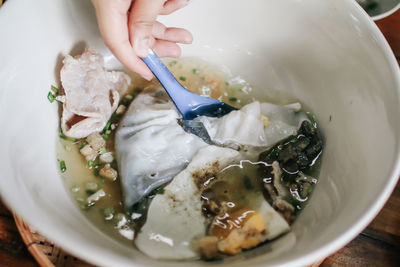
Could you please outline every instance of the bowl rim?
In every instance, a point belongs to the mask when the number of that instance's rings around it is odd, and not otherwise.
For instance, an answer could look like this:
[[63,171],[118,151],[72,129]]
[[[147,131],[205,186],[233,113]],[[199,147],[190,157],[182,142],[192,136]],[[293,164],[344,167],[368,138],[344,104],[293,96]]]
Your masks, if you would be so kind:
[[[309,253],[287,262],[284,265],[291,266],[304,266],[322,259],[332,254],[344,246],[357,236],[374,218],[383,207],[393,191],[399,179],[400,169],[400,143],[395,149],[396,155],[393,160],[393,164],[389,178],[381,193],[372,206],[368,208],[364,214],[347,230],[343,232],[334,239],[317,249]],[[376,17],[371,18],[354,0],[345,0],[349,2],[349,7],[357,11],[357,15],[368,30],[378,38],[377,42],[381,45],[382,52],[392,72],[393,77],[397,86],[397,90],[400,96],[400,68],[390,47],[387,41],[377,26],[373,21]],[[93,249],[87,248],[92,253],[86,253],[82,250],[78,249],[73,240],[64,238],[60,232],[53,229],[47,229],[45,236],[56,243],[66,251],[76,256],[100,266],[107,264],[102,257],[96,257]],[[25,220],[35,228],[42,232],[43,227],[37,227],[36,223],[31,221],[19,212],[20,208],[8,202],[6,198],[1,198],[5,203]],[[2,7],[4,12],[18,1],[10,1]],[[1,197],[7,195],[6,190],[0,188]],[[395,9],[391,14],[400,8],[400,4]],[[114,267],[124,263],[114,263]],[[132,262],[130,266],[136,266],[136,262]]]

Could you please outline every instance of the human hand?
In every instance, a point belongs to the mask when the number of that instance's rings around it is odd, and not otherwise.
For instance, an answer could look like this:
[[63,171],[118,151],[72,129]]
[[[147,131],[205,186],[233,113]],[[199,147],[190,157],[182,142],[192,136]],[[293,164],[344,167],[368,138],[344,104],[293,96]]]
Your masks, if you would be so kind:
[[148,80],[154,78],[152,73],[140,58],[148,55],[148,48],[152,48],[160,57],[180,57],[181,50],[177,43],[181,43],[188,44],[192,42],[192,35],[187,30],[179,28],[168,28],[156,20],[158,15],[167,15],[187,5],[190,0],[91,0],[95,8],[100,31],[106,44],[117,58],[129,69],[137,73]]

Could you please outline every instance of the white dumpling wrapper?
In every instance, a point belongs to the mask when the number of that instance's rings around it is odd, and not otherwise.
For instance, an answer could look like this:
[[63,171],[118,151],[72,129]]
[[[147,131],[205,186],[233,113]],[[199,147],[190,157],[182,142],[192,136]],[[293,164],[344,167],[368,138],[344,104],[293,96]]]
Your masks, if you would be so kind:
[[196,251],[196,245],[193,241],[205,235],[206,231],[206,220],[202,212],[201,192],[195,182],[192,174],[197,171],[209,169],[216,161],[220,169],[240,159],[240,154],[235,150],[208,145],[208,146],[199,150],[185,170],[181,172],[165,187],[163,195],[156,195],[149,206],[146,222],[136,238],[135,243],[139,250],[153,258],[160,259],[193,259],[199,256]]
[[117,130],[115,139],[116,155],[121,179],[121,183],[124,195],[124,201],[125,207],[129,207],[137,202],[157,187],[169,181],[187,166],[192,158],[200,148],[205,147],[207,144],[200,138],[184,131],[177,121],[180,117],[172,102],[169,100],[167,95],[162,91],[157,91],[150,94],[143,93],[137,96],[128,109]]
[[[153,258],[174,260],[194,259],[199,257],[196,241],[205,236],[207,223],[202,211],[201,191],[197,186],[193,173],[211,168],[218,161],[218,172],[230,164],[238,162],[241,158],[240,153],[232,149],[213,146],[209,146],[200,149],[186,169],[180,173],[165,187],[163,195],[156,195],[149,206],[146,222],[136,238],[135,243],[139,250]],[[261,242],[273,239],[289,231],[290,227],[286,221],[269,204],[261,194],[256,202],[260,203],[259,207],[254,207],[256,212],[260,213],[264,220],[264,225],[267,230],[265,234],[259,237]]]
[[[295,112],[292,108],[268,103],[261,103],[256,101],[246,105],[240,110],[233,111],[226,115],[220,118],[216,118],[201,116],[195,119],[202,122],[211,139],[215,144],[235,148],[239,147],[240,145],[260,147],[268,147],[292,135],[295,135],[302,121],[307,119],[307,115],[302,112]],[[268,117],[269,125],[265,126],[260,116]]]
[[63,61],[64,64],[60,72],[61,80],[65,93],[65,99],[61,121],[61,126],[63,133],[67,136],[75,138],[84,138],[94,132],[100,132],[104,128],[112,113],[116,110],[120,98],[120,94],[124,94],[128,88],[131,82],[130,76],[122,72],[106,71],[104,67],[103,56],[88,48],[83,54],[75,58],[69,55],[66,56]]

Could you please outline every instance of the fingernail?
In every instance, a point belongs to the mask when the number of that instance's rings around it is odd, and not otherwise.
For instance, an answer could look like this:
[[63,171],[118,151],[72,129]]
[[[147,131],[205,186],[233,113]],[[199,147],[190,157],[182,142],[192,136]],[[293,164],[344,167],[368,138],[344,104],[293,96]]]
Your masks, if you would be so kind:
[[148,50],[150,46],[150,40],[149,38],[145,38],[143,39],[139,39],[134,42],[134,46],[136,55],[140,57],[146,57],[148,54]]

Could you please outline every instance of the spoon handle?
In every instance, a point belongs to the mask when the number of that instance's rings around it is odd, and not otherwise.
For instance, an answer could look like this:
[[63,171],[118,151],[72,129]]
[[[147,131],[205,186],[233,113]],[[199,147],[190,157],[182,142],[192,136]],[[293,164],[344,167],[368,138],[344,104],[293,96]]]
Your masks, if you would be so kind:
[[173,101],[178,110],[182,115],[191,110],[190,105],[196,105],[196,103],[190,103],[190,100],[196,95],[185,88],[179,83],[173,75],[168,69],[161,61],[155,53],[150,48],[148,57],[141,58],[144,62],[149,68],[165,89],[168,94]]

